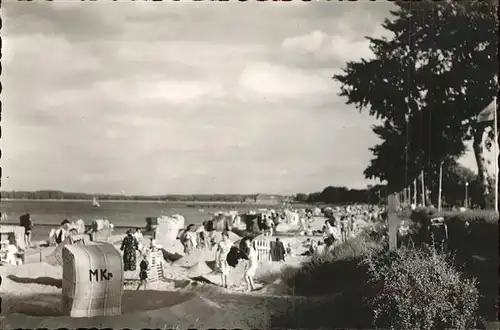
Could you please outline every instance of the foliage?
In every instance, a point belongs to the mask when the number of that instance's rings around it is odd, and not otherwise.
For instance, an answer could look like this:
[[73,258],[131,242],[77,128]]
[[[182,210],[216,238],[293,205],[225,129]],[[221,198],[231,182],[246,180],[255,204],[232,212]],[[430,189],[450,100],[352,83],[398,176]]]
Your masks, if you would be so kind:
[[[497,317],[498,309],[494,308],[498,297],[498,288],[499,282],[498,275],[498,241],[499,237],[498,226],[499,214],[493,211],[473,210],[468,210],[464,212],[451,211],[435,212],[434,216],[444,216],[448,229],[448,251],[453,254],[457,265],[462,265],[463,272],[470,278],[477,278],[479,281],[479,289],[481,293],[480,301],[480,315],[489,319],[493,319]],[[416,234],[412,239],[419,245],[424,241],[428,234],[425,230],[429,220],[428,209],[417,209],[412,214],[412,220],[418,229]],[[475,256],[481,256],[483,260],[477,261]]]
[[363,300],[367,279],[367,267],[359,264],[369,249],[376,249],[380,247],[377,243],[365,236],[360,236],[338,246],[330,253],[314,257],[299,268],[285,268],[282,275],[285,285],[289,288],[289,293],[295,296],[314,296],[329,297],[326,301],[319,306],[309,308],[302,306],[287,316],[279,317],[274,323],[281,327],[286,326],[290,328],[304,327],[311,328],[322,328],[326,326],[336,328],[370,328],[373,314],[370,307]]
[[448,245],[450,250],[457,254],[460,258],[465,259],[475,254],[479,254],[488,258],[492,258],[496,259],[498,255],[498,227],[499,215],[496,211],[476,210],[467,210],[463,212],[455,211],[446,211],[440,212],[423,208],[419,208],[412,212],[411,219],[418,229],[418,234],[416,239],[417,243],[423,243],[427,234],[426,229],[430,220],[429,211],[433,212],[433,217],[441,216],[444,217],[448,228],[449,241]]
[[365,171],[365,177],[387,180],[390,190],[398,191],[409,184],[424,169],[433,182],[441,161],[453,161],[465,152],[464,141],[472,139],[477,114],[488,104],[496,93],[497,53],[497,31],[498,21],[495,7],[489,2],[446,2],[397,2],[398,9],[392,12],[393,18],[385,20],[382,26],[392,33],[392,38],[368,38],[375,58],[348,63],[343,73],[333,77],[341,83],[341,95],[347,98],[347,103],[355,105],[358,110],[368,109],[369,113],[382,121],[382,125],[377,125],[372,129],[382,142],[372,148],[374,157]]
[[374,324],[383,328],[400,329],[441,329],[445,328],[464,329],[475,327],[476,314],[479,296],[475,280],[463,279],[461,273],[457,271],[446,257],[433,251],[429,248],[419,250],[403,247],[393,252],[378,251],[367,255],[364,262],[368,267],[372,282],[381,289],[376,296],[371,297],[371,304],[374,310]]
[[357,204],[377,204],[381,202],[386,193],[384,185],[376,185],[374,186],[369,186],[365,189],[349,189],[345,187],[328,186],[321,192],[312,193],[310,194],[300,193],[296,195],[295,200],[302,203],[306,202],[309,203],[335,204],[340,205],[359,203]]
[[303,295],[308,296],[340,293],[355,288],[359,288],[359,284],[365,282],[366,269],[359,266],[359,262],[368,250],[377,248],[377,244],[366,237],[362,236],[350,240],[337,246],[330,252],[323,255],[313,257],[300,268],[286,271],[285,281],[288,287],[292,289],[295,295]]

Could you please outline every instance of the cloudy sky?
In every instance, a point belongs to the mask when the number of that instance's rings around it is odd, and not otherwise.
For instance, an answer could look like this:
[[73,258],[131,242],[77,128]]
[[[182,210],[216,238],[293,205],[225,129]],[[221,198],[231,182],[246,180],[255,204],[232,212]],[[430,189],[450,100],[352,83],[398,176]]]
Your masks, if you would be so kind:
[[23,2],[5,1],[2,10],[3,63],[2,164],[3,170],[2,189],[32,190],[39,189],[59,189],[68,191],[139,194],[184,193],[290,193],[319,191],[329,184],[360,188],[371,182],[364,179],[362,172],[371,157],[368,148],[378,142],[371,130],[374,119],[358,112],[336,95],[340,87],[330,78],[349,61],[371,56],[364,35],[383,35],[380,25],[392,6],[389,2],[328,3],[324,2],[260,3],[160,2],[113,3],[104,1],[90,2]]

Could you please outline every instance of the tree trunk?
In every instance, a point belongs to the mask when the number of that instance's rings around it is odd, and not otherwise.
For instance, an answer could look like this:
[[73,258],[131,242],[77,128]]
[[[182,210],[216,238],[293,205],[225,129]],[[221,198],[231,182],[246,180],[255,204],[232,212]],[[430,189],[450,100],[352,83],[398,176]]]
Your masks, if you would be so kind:
[[[497,166],[500,167],[500,149],[498,153],[497,156]],[[499,196],[498,205],[497,203],[498,207],[499,213],[500,211],[500,198]],[[494,141],[494,147],[497,147],[496,144],[499,143],[497,138],[497,141]],[[497,136],[498,138],[500,135],[500,129],[498,130],[497,131]],[[500,172],[499,175],[494,179],[500,179]],[[499,189],[500,190],[500,184],[496,186],[498,190]],[[500,146],[498,146],[499,148],[500,148]],[[500,192],[500,191],[498,192],[499,194]],[[498,116],[498,113],[497,114]]]
[[480,207],[484,209],[486,206],[486,199],[489,194],[488,173],[487,164],[486,160],[484,156],[484,144],[483,140],[485,132],[485,125],[478,124],[474,130],[473,143],[473,148],[478,170],[478,179],[480,187],[482,193],[482,197],[480,201]]

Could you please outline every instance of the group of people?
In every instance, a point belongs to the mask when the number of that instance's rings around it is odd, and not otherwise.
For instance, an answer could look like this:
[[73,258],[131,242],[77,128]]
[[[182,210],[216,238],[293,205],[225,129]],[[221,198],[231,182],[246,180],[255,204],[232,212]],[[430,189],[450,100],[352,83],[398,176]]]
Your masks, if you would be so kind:
[[[24,227],[24,247],[16,238],[16,233],[14,232],[8,233],[7,239],[0,241],[0,262],[3,264],[12,265],[14,266],[23,264],[23,255],[26,249],[28,249],[31,245],[32,229],[33,231],[34,223],[30,214],[26,213],[19,217],[20,223],[20,227]],[[7,213],[2,213],[5,215],[4,220]]]
[[216,243],[213,237],[205,230],[204,225],[198,226],[190,223],[180,236],[180,241],[184,248],[184,253],[188,254],[192,253],[195,249],[199,249],[212,248]]
[[[241,248],[235,246],[233,242],[230,240],[228,231],[223,231],[221,240],[216,244],[217,246],[215,253],[216,268],[221,273],[221,282],[223,287],[227,288],[228,284],[228,276],[232,267],[238,262],[238,259],[244,259],[248,260],[244,278],[248,288],[248,292],[256,289],[254,278],[258,266],[257,257],[257,253],[251,239],[245,237],[242,241]],[[137,265],[137,254],[142,255],[142,259],[139,264],[139,282],[137,290],[143,287],[145,288],[148,276],[149,264],[148,258],[149,252],[156,250],[155,240],[151,237],[149,247],[145,247],[143,243],[143,236],[139,228],[136,231],[128,230],[122,242],[120,249],[123,253],[124,272],[132,272],[136,271]],[[197,232],[186,229],[184,238],[188,243],[185,245],[195,248],[198,246],[195,240],[196,235],[190,234]],[[236,259],[235,262],[231,259]],[[188,226],[189,229],[193,228]]]
[[230,239],[227,230],[222,233],[222,240],[218,243],[215,256],[216,266],[221,275],[221,283],[224,288],[228,288],[228,276],[232,267],[228,261],[232,250],[235,254],[239,254],[240,259],[247,259],[248,261],[244,275],[244,279],[247,286],[247,292],[254,291],[256,288],[254,280],[258,266],[257,252],[252,243],[251,239],[247,237],[243,239],[241,245],[242,249],[238,249]]
[[9,233],[7,240],[0,242],[1,246],[0,250],[1,254],[0,259],[3,264],[11,265],[15,266],[20,265],[23,263],[22,259],[20,255],[23,251],[19,248],[16,242],[15,235],[14,233]]
[[132,272],[136,271],[137,265],[137,253],[143,256],[139,266],[139,283],[137,289],[138,290],[142,287],[146,288],[146,282],[148,277],[149,263],[148,259],[149,253],[156,251],[156,245],[153,237],[150,238],[150,243],[148,247],[145,247],[143,242],[144,238],[139,227],[135,231],[127,230],[126,235],[123,240],[120,249],[123,253],[124,271],[127,272]]

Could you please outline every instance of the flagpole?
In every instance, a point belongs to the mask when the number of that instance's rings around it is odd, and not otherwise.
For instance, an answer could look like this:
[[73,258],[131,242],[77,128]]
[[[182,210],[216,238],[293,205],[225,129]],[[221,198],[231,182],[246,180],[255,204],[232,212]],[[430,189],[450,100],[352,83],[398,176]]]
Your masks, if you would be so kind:
[[498,195],[499,181],[498,183],[499,178],[498,149],[499,149],[498,142],[498,129],[497,108],[497,101],[495,98],[494,103],[494,146],[495,150],[494,154],[495,162],[494,160],[495,168],[495,173],[494,192],[495,200],[494,205],[495,209],[498,213]]

